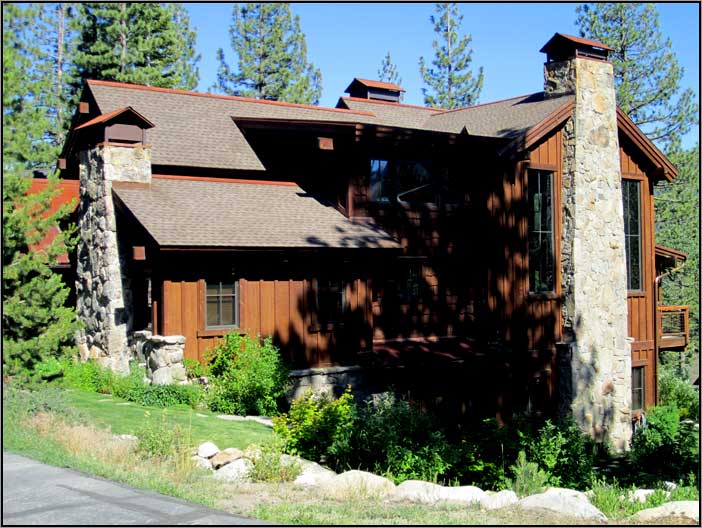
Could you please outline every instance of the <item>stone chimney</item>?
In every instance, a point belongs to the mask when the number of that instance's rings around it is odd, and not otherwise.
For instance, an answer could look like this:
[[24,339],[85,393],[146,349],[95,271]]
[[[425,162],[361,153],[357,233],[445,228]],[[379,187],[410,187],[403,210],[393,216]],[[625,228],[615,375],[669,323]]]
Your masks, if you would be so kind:
[[573,416],[582,429],[598,441],[604,441],[617,451],[627,450],[631,435],[631,358],[627,327],[627,287],[620,162],[613,68],[608,59],[610,48],[600,43],[557,33],[541,50],[547,54],[544,91],[547,97],[573,94],[575,99],[574,115],[565,125],[562,200],[561,274],[564,301],[562,311],[563,318],[564,352],[570,356],[566,402]]
[[76,287],[78,315],[84,326],[78,341],[81,357],[93,359],[117,372],[129,373],[128,335],[132,325],[131,294],[127,271],[128,249],[118,235],[112,192],[112,181],[124,181],[146,184],[151,183],[151,153],[146,141],[146,129],[153,127],[151,123],[132,109],[128,107],[98,117],[76,128],[79,162],[80,194],[79,217],[79,242],[77,248],[77,270]]

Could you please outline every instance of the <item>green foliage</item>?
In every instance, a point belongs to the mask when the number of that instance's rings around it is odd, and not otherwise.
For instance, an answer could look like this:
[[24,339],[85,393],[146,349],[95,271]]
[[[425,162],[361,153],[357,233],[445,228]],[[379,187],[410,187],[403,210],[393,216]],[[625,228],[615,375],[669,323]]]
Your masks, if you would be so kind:
[[477,103],[483,83],[483,68],[479,67],[477,77],[471,68],[473,50],[468,47],[472,39],[469,34],[459,38],[459,32],[463,16],[458,14],[457,3],[437,3],[435,9],[438,16],[431,16],[430,20],[434,26],[434,30],[438,38],[432,42],[434,53],[434,58],[431,63],[433,67],[427,67],[423,56],[419,60],[421,76],[430,89],[422,88],[425,105],[438,108],[451,109],[469,106]]
[[[664,303],[670,305],[690,305],[689,325],[690,329],[690,342],[686,349],[684,357],[690,362],[687,366],[699,360],[700,324],[699,300],[700,296],[699,256],[700,248],[699,244],[700,236],[699,213],[700,152],[699,143],[687,151],[676,147],[669,150],[668,154],[671,161],[678,169],[678,177],[671,183],[664,183],[656,185],[655,194],[656,242],[687,253],[688,258],[683,269],[666,276],[661,282]],[[679,373],[687,375],[686,368],[682,368]]]
[[209,374],[209,365],[201,363],[197,360],[190,359],[185,357],[183,361],[187,376],[189,379],[193,379],[208,376]]
[[376,402],[368,402],[356,422],[351,442],[352,449],[346,462],[352,467],[364,467],[385,475],[399,483],[405,480],[414,479],[435,481],[448,470],[449,466],[446,440],[434,418],[428,413],[421,411],[418,406],[404,400],[398,400],[390,395],[385,395]]
[[61,381],[64,386],[88,391],[92,392],[105,393],[111,392],[114,382],[115,375],[109,370],[101,367],[96,362],[92,361],[82,362],[67,359],[63,361],[63,376]]
[[260,447],[260,455],[256,461],[250,473],[251,479],[255,482],[266,482],[270,483],[291,482],[295,480],[301,471],[301,466],[299,462],[291,457],[283,454],[283,442],[279,439],[275,437],[270,441]]
[[[674,479],[681,475],[696,471],[699,467],[699,432],[694,423],[688,420],[681,422],[678,410],[674,405],[662,405],[650,409],[647,418],[647,424],[634,435],[630,454],[631,460],[640,468],[661,478]],[[660,464],[663,459],[666,464]]]
[[82,422],[85,418],[80,412],[71,407],[66,400],[64,390],[44,384],[33,386],[31,391],[29,387],[19,387],[13,383],[3,388],[3,412],[11,416],[16,420],[42,412],[50,412],[61,416],[75,422]]
[[698,123],[698,107],[693,89],[686,90],[678,96],[683,70],[676,58],[669,38],[664,38],[659,29],[659,16],[655,5],[650,3],[587,3],[576,7],[577,17],[576,23],[582,36],[607,44],[615,50],[610,55],[614,68],[616,95],[618,105],[653,141],[665,146],[676,141]]
[[182,4],[130,2],[106,3],[79,3],[80,36],[74,60],[81,80],[90,79],[103,79],[168,88],[193,89],[197,86],[199,75],[196,65],[200,58],[195,51],[196,32],[190,27],[189,15]]
[[518,455],[516,463],[509,468],[515,478],[507,480],[507,487],[513,490],[520,498],[531,495],[541,493],[549,482],[549,474],[540,468],[537,463],[527,461],[526,455],[524,451],[520,451]]
[[[144,426],[138,431],[137,435],[138,439],[137,450],[149,456],[166,457],[175,455],[187,448],[187,444],[184,433],[178,425],[174,426],[168,423],[166,415],[162,414],[160,423],[147,420],[144,421]],[[145,418],[149,417],[148,410],[145,414]]]
[[58,191],[56,178],[51,178],[44,191],[28,195],[29,181],[12,173],[4,173],[3,180],[2,300],[3,304],[2,323],[3,372],[10,375],[25,374],[33,369],[37,363],[50,357],[57,357],[69,352],[74,333],[79,328],[74,309],[65,306],[69,291],[58,274],[54,273],[49,266],[74,243],[72,236],[73,230],[67,228],[55,235],[54,239],[40,250],[34,247],[51,233],[55,233],[58,222],[67,215],[68,207],[62,207],[50,214],[51,199]]
[[378,71],[378,78],[380,81],[395,84],[401,86],[402,79],[399,75],[396,65],[392,61],[389,50],[386,55],[383,59],[380,67]]
[[212,88],[226,94],[296,103],[317,104],[321,95],[321,72],[308,62],[305,37],[301,30],[299,16],[293,16],[288,3],[248,3],[233,5],[233,21],[230,27],[231,46],[237,61],[237,71],[232,71],[226,61],[222,48],[217,49],[217,59],[220,64],[216,85]]
[[678,409],[681,419],[691,419],[699,422],[700,410],[699,393],[692,384],[684,373],[681,372],[672,365],[660,362],[658,372],[659,380],[658,378],[659,400],[661,405],[674,406]]
[[350,438],[353,431],[356,409],[349,388],[339,399],[332,399],[328,394],[309,391],[292,403],[289,412],[273,418],[274,432],[282,439],[284,451],[311,460],[319,461],[333,465],[338,465],[340,459],[344,457],[348,451]]
[[278,349],[273,345],[270,337],[263,340],[235,333],[225,335],[224,341],[212,350],[210,364],[210,388],[208,392],[208,407],[215,412],[244,415],[248,414],[269,415],[277,414],[278,402],[284,395],[289,370],[284,366]]
[[49,380],[57,377],[63,374],[63,363],[53,356],[42,361],[34,366],[33,375],[43,380]]

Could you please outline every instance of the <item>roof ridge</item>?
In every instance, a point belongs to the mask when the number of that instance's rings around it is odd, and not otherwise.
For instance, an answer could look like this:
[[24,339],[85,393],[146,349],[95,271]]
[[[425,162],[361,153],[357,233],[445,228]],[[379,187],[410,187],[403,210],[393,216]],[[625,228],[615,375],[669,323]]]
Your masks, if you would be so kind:
[[448,112],[448,110],[432,108],[424,106],[412,105],[402,103],[398,103],[386,101],[367,99],[349,96],[341,96],[341,100],[348,100],[366,103],[380,104],[389,105],[397,107],[403,107],[414,108],[424,110],[431,111],[435,113],[443,113]]
[[86,84],[91,85],[105,86],[141,90],[147,91],[204,97],[254,103],[314,110],[335,112],[359,115],[365,115],[375,117],[373,113],[362,111],[355,111],[348,109],[331,108],[297,103],[292,103],[281,101],[264,100],[252,98],[220,94],[215,94],[183,90],[142,85],[112,81],[88,79]]
[[526,98],[533,95],[539,94],[544,92],[535,92],[526,94],[494,101],[454,109],[448,110],[444,110],[444,113],[450,113],[467,110],[499,103],[502,103],[507,101]]

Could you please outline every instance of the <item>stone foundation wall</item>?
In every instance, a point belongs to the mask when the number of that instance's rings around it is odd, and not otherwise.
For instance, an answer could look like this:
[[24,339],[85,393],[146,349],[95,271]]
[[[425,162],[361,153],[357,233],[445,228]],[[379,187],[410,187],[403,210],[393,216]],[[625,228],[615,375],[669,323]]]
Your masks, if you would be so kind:
[[148,331],[133,332],[131,346],[133,355],[141,362],[145,363],[147,376],[151,383],[161,385],[179,383],[187,383],[186,371],[183,363],[185,344],[185,336],[165,336],[153,335]]
[[112,195],[112,181],[130,181],[149,182],[151,177],[150,150],[141,146],[131,147],[120,147],[103,145],[80,152],[80,171],[79,240],[77,248],[77,276],[76,280],[77,312],[85,327],[77,338],[81,358],[91,358],[117,372],[128,373],[130,354],[128,344],[128,335],[132,327],[133,316],[130,283],[128,276],[128,246],[119,241]]
[[288,399],[291,401],[304,395],[307,390],[322,391],[327,392],[337,397],[341,395],[348,385],[351,385],[355,392],[364,389],[365,385],[361,366],[341,366],[337,367],[331,367],[296,370],[291,371],[289,376],[291,383],[291,387],[288,393]]

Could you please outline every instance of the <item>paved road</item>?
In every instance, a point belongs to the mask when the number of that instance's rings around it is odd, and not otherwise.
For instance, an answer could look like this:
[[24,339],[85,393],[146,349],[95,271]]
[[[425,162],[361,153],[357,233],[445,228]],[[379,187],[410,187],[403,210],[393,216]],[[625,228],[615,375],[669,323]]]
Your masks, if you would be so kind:
[[21,456],[3,452],[2,487],[3,500],[2,517],[2,526],[9,525],[243,525],[266,524],[261,521],[240,517],[152,492],[135,489],[118,483],[91,477],[73,470],[49,466]]

